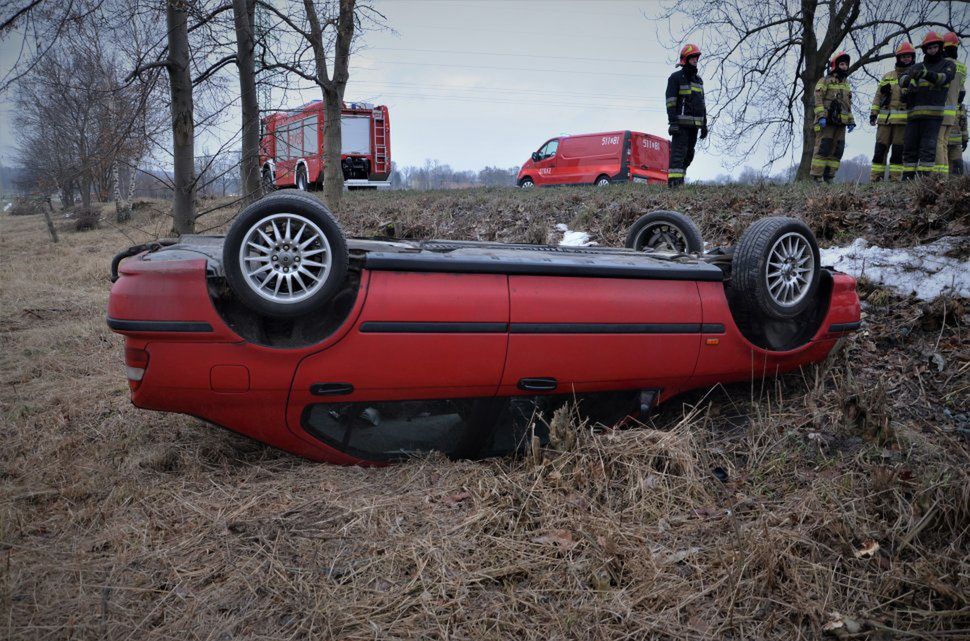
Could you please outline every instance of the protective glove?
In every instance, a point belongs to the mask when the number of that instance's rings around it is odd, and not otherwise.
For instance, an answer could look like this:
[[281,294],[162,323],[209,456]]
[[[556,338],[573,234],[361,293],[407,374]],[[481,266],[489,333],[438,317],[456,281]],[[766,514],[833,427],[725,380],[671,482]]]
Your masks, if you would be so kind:
[[847,132],[850,133],[855,129],[856,125],[854,124],[850,124],[848,125],[847,126]]
[[871,126],[876,126],[878,117],[878,114],[874,114],[876,113],[870,115],[869,121]]
[[818,124],[821,128],[822,128],[826,127],[827,123],[827,118],[823,116],[819,119]]
[[963,140],[962,143],[962,150],[965,151],[967,150],[968,142],[967,140]]
[[706,125],[701,127],[700,132],[700,136],[699,134],[700,139],[705,139],[708,135],[708,128]]
[[672,136],[676,134],[680,131],[679,125],[671,123],[669,127],[668,132],[669,135]]
[[928,72],[927,73],[927,68],[923,67],[918,70],[911,76],[914,80],[918,80],[922,79],[926,77]]

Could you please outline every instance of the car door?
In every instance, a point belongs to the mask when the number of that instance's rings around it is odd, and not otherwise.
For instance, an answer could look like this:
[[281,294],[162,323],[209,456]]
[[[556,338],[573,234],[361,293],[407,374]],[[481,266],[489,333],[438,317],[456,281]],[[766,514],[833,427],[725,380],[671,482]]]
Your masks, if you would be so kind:
[[411,452],[435,449],[453,452],[470,444],[486,426],[476,418],[487,414],[501,378],[507,348],[509,311],[507,276],[500,274],[471,274],[370,271],[365,303],[350,332],[336,343],[304,358],[295,371],[286,418],[290,430],[304,438],[316,438],[362,459],[385,460]]
[[559,139],[553,139],[548,141],[536,152],[536,156],[534,160],[534,165],[536,169],[536,175],[535,180],[537,185],[545,185],[556,184],[562,181],[556,171],[558,159],[557,154],[559,143]]
[[499,394],[522,394],[532,390],[561,393],[590,392],[608,389],[673,388],[687,380],[695,367],[700,347],[702,314],[696,282],[688,280],[659,280],[636,278],[522,276],[510,276],[510,334],[507,360]]

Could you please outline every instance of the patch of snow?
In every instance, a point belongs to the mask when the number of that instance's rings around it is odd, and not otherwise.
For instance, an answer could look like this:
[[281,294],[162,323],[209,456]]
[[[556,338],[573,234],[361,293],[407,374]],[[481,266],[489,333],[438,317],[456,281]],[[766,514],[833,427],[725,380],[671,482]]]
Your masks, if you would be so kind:
[[562,239],[559,244],[561,246],[574,246],[578,247],[591,245],[589,233],[581,231],[566,231],[564,234]]
[[564,235],[558,246],[568,246],[579,247],[596,245],[597,243],[590,241],[590,236],[588,232],[580,231],[573,231],[569,230],[567,225],[560,223],[555,226],[556,230]]
[[945,256],[962,242],[966,242],[966,238],[945,237],[929,244],[905,248],[884,248],[870,244],[860,237],[848,246],[820,250],[821,263],[858,278],[863,277],[905,295],[913,294],[923,300],[930,300],[944,293],[963,298],[970,298],[970,260]]
[[3,210],[4,212],[8,211],[11,207],[13,203],[11,202],[6,204]]

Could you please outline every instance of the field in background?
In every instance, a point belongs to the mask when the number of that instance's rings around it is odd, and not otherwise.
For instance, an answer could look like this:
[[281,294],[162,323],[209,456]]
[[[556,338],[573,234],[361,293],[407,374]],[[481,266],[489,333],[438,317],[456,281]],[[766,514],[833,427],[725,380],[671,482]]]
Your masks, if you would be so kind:
[[[556,417],[551,448],[520,459],[454,462],[432,457],[378,470],[312,464],[187,417],[138,411],[129,404],[121,341],[104,326],[109,260],[117,250],[167,233],[164,203],[143,202],[129,224],[112,226],[109,205],[101,229],[80,233],[61,218],[61,243],[51,244],[41,216],[0,216],[0,403],[4,438],[0,462],[0,626],[4,638],[59,639],[468,638],[472,639],[649,638],[671,639],[966,638],[970,633],[970,375],[967,299],[918,302],[863,282],[865,331],[853,336],[828,363],[773,380],[675,398],[644,429],[594,434],[574,416]],[[556,223],[589,232],[597,243],[619,245],[628,225],[645,212],[666,207],[690,214],[713,244],[732,242],[756,217],[792,213],[806,218],[824,244],[845,244],[859,235],[885,246],[906,246],[948,235],[967,235],[970,222],[970,178],[939,185],[852,187],[701,187],[672,192],[636,188],[349,193],[338,217],[349,234],[460,238],[525,242],[557,241]],[[231,207],[200,218],[200,228],[218,232],[235,211]]]

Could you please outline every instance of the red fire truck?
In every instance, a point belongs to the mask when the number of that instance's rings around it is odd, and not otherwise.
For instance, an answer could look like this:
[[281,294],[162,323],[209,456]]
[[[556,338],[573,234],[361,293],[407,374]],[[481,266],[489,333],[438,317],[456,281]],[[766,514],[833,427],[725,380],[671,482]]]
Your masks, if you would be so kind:
[[[290,187],[307,190],[322,183],[324,175],[322,150],[324,123],[324,104],[317,99],[296,109],[273,113],[263,118],[260,155],[262,180],[267,189]],[[345,103],[341,119],[342,144],[341,163],[345,184],[349,188],[385,188],[391,186],[388,180],[391,170],[390,127],[387,107],[363,103]]]

